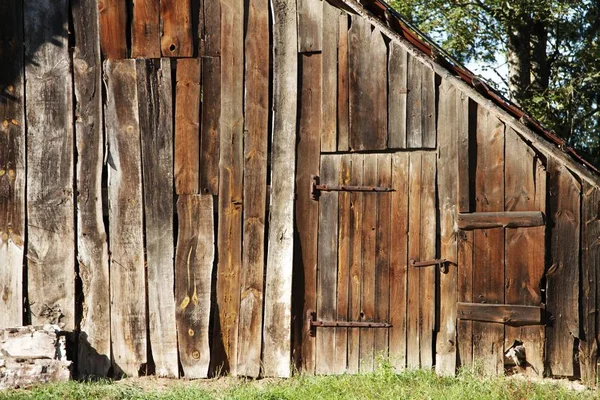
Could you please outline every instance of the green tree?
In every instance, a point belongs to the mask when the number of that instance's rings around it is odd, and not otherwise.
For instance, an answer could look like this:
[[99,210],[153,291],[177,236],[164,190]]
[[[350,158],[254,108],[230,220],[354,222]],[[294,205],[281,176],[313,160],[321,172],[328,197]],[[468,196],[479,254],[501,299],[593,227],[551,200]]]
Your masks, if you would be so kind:
[[518,104],[543,124],[565,139],[579,150],[587,153],[591,161],[600,164],[600,15],[600,2],[591,0],[392,0],[391,5],[421,30],[436,40],[459,61],[490,65],[495,63],[499,55],[508,63],[508,76],[497,75],[502,84],[497,86],[513,101]]

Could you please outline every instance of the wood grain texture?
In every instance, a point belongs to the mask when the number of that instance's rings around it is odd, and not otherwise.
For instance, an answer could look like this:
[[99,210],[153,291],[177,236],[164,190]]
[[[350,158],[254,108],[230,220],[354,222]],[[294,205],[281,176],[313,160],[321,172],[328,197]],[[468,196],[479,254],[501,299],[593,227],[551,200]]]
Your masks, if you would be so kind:
[[337,148],[337,98],[338,78],[337,74],[338,54],[338,24],[336,23],[339,17],[340,11],[326,1],[318,0],[322,1],[323,11],[322,10],[324,21],[332,21],[323,24],[322,29],[323,33],[322,46],[322,109],[321,152],[334,152]]
[[470,154],[473,152],[470,135],[470,129],[475,129],[475,127],[470,127],[470,99],[463,93],[459,91],[457,101],[456,119],[457,129],[457,149],[459,149],[457,157],[458,168],[457,179],[457,212],[467,213],[473,211],[471,204],[471,186],[470,171],[475,167],[471,165]]
[[422,70],[422,79],[421,83],[422,95],[422,111],[421,115],[422,139],[422,148],[436,149],[436,109],[437,105],[436,98],[436,89],[437,89],[435,72],[426,66]]
[[[544,309],[539,306],[515,305],[507,304],[460,303],[457,303],[457,315],[459,319],[464,320],[491,322],[508,325],[504,329],[511,329],[515,327],[522,327],[526,325],[543,325],[545,321],[544,316]],[[506,342],[509,347],[515,340]],[[529,358],[529,352],[526,352],[527,358]]]
[[160,58],[161,54],[160,41],[160,0],[135,0],[133,3],[133,15],[131,23],[131,54],[132,58]]
[[173,294],[174,280],[174,244],[173,195],[174,191],[173,168],[173,129],[171,63],[169,59],[138,60],[136,64],[138,88],[138,104],[141,139],[141,154],[143,177],[144,217],[148,300],[149,338],[156,375],[175,378],[179,377],[175,309],[175,302]]
[[297,29],[298,35],[298,52],[302,53],[313,52],[317,52],[322,50],[323,42],[323,11],[326,1],[320,0],[299,0],[297,3],[298,25]]
[[380,150],[386,148],[387,140],[387,49],[381,32],[377,29],[372,29],[371,24],[359,17],[353,17],[351,27],[349,31],[350,107],[350,130],[349,145],[352,150]]
[[177,203],[178,237],[175,260],[175,295],[178,343],[180,360],[184,376],[191,379],[196,378],[203,378],[208,377],[211,353],[209,343],[209,330],[211,303],[212,278],[214,266],[215,252],[214,219],[213,197],[209,195],[180,195]]
[[[545,225],[544,213],[540,211],[507,211],[503,212],[485,212],[463,213],[458,213],[457,218],[457,224],[459,229],[467,230],[497,228],[523,228],[540,227]],[[519,201],[514,198],[515,194],[510,194],[511,199],[506,201]],[[523,172],[531,172],[529,175],[537,176],[532,172],[527,170]],[[517,191],[521,190],[519,186],[518,188],[512,188]],[[517,179],[510,176],[508,179]],[[531,192],[535,193],[535,187]],[[532,159],[532,163],[535,161]]]
[[203,0],[200,5],[199,27],[200,45],[200,55],[210,57],[219,57],[221,53],[221,9],[220,0]]
[[241,291],[239,328],[238,365],[238,375],[253,377],[258,377],[260,373],[263,317],[263,306],[265,238],[267,183],[268,126],[269,110],[269,48],[263,44],[269,41],[269,20],[267,0],[251,0],[248,10],[248,19],[245,54],[246,62],[245,75],[244,166],[244,190],[243,241],[244,245],[243,264],[241,275]]
[[143,207],[140,135],[135,60],[110,60],[104,63],[104,78],[107,89],[107,98],[105,109],[105,126],[109,151],[108,160],[109,243],[110,250],[111,336],[113,369],[116,375],[138,376],[140,370],[147,361],[147,333],[146,292],[143,231]]
[[[458,231],[457,242],[458,273],[457,280],[458,301],[473,303],[473,257],[474,231]],[[470,321],[457,321],[458,361],[458,366],[462,368],[473,368],[473,323]]]
[[67,29],[69,10],[67,1],[24,1],[25,28],[24,33],[25,55],[26,97],[27,149],[27,221],[28,295],[32,324],[63,323],[66,330],[75,329],[74,308],[75,237],[74,204],[74,151],[72,81]]
[[407,108],[407,56],[407,51],[402,45],[395,41],[391,41],[389,45],[389,50],[388,71],[389,75],[388,112],[388,116],[389,148],[406,148]]
[[345,12],[341,12],[339,16],[338,33],[338,59],[337,66],[338,70],[337,106],[337,128],[338,132],[337,147],[338,151],[347,151],[349,148],[349,126],[350,122],[349,109],[349,81],[348,26],[349,17]]
[[200,167],[200,109],[201,89],[200,85],[201,63],[199,58],[177,59],[175,113],[175,142],[174,167],[175,189],[177,194],[198,194]]
[[294,239],[294,192],[296,157],[297,95],[298,69],[296,7],[294,2],[283,0],[272,0],[273,20],[273,103],[271,183],[271,201],[266,280],[265,315],[263,342],[263,354],[264,376],[290,377],[291,341],[291,305]]
[[218,195],[219,191],[220,122],[221,108],[221,62],[220,58],[208,57],[202,57],[202,100],[200,166],[200,192],[203,194],[209,194]]
[[410,53],[407,58],[407,92],[406,131],[407,148],[421,148],[423,144],[422,110],[423,106],[422,89],[422,70],[424,67],[417,58]]
[[548,159],[548,173],[549,195],[548,213],[550,228],[550,266],[546,272],[547,284],[546,304],[548,311],[553,318],[552,325],[546,328],[546,352],[547,374],[557,376],[572,376],[575,372],[575,366],[573,360],[573,352],[574,340],[580,337],[580,323],[578,307],[580,278],[579,267],[580,257],[579,253],[581,185],[568,169],[554,159]]
[[127,58],[128,54],[126,35],[127,27],[127,3],[120,0],[98,0],[98,6],[100,26],[100,38],[102,53],[106,59],[122,59]]
[[0,328],[19,326],[23,325],[23,254],[25,231],[25,137],[24,108],[25,102],[23,65],[23,6],[21,1],[10,0],[0,4],[0,17],[4,22],[0,29],[0,167],[3,172],[0,178],[0,266]]
[[192,29],[191,0],[160,0],[160,13],[162,30],[161,35],[161,52],[164,57],[194,57],[194,45]]
[[102,196],[102,174],[104,155],[104,148],[101,71],[98,9],[97,0],[85,0],[72,4],[75,41],[75,47],[73,53],[73,71],[75,102],[75,132],[77,151],[76,180],[77,200],[77,257],[82,285],[83,301],[83,312],[81,317],[78,350],[78,368],[77,375],[82,378],[89,376],[106,377],[110,367],[110,305],[108,243],[103,217]]

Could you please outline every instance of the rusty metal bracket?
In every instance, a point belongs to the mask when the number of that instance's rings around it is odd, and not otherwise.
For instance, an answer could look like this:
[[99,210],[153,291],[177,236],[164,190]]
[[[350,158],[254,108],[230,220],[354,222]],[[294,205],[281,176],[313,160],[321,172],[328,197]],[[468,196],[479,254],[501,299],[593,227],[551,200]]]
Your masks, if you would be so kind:
[[410,263],[409,263],[411,267],[419,267],[436,266],[439,268],[440,272],[444,274],[448,273],[448,264],[451,262],[446,259],[438,259],[422,261],[417,261],[413,259],[410,259]]
[[339,186],[329,185],[324,185],[320,184],[320,179],[317,175],[313,175],[311,181],[311,198],[314,200],[318,200],[321,191],[326,191],[357,192],[378,193],[389,192],[393,192],[395,189],[387,187],[365,186],[355,186],[343,185]]
[[356,321],[328,321],[316,320],[316,313],[312,311],[307,311],[307,325],[309,332],[310,336],[314,337],[316,334],[316,327],[327,327],[350,328],[390,328],[393,326],[388,323],[378,322]]

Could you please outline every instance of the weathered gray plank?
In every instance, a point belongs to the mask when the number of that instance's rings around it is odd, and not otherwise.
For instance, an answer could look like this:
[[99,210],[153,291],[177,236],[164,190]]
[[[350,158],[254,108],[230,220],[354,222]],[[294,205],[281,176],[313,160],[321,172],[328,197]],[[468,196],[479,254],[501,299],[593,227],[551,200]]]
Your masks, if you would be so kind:
[[297,29],[298,33],[298,53],[322,51],[323,34],[322,30],[323,22],[323,8],[326,1],[320,0],[299,0],[297,3],[297,11],[298,15],[297,20],[298,25]]
[[338,85],[337,102],[338,140],[337,147],[338,151],[347,151],[349,148],[349,126],[350,122],[349,109],[349,80],[348,25],[349,16],[345,12],[341,12],[339,16],[338,37]]
[[409,54],[407,64],[407,113],[406,139],[408,148],[421,148],[423,145],[423,131],[421,114],[423,105],[422,92],[422,71],[423,67],[417,58]]
[[319,0],[323,5],[323,17],[327,23],[323,24],[322,55],[322,111],[321,148],[322,152],[332,152],[336,150],[337,146],[337,99],[338,77],[337,73],[338,55],[338,24],[333,22],[338,20],[339,14],[339,10],[331,5],[326,1]]
[[388,71],[389,75],[388,116],[389,148],[406,148],[406,126],[407,122],[406,118],[407,96],[408,92],[407,83],[407,52],[405,48],[396,41],[391,41],[389,47],[389,52]]

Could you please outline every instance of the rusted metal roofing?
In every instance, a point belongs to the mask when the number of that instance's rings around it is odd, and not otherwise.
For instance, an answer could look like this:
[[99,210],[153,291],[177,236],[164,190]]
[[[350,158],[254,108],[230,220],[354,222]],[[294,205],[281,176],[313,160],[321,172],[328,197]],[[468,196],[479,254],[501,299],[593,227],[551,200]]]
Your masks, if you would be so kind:
[[456,61],[451,55],[439,46],[431,39],[408,21],[404,17],[382,0],[361,0],[362,5],[380,19],[386,21],[387,25],[422,52],[429,56],[436,62],[449,70],[467,84],[492,101],[533,131],[556,145],[564,152],[572,157],[590,170],[600,174],[600,170],[582,156],[562,138],[543,126],[519,107],[490,86],[486,82]]

